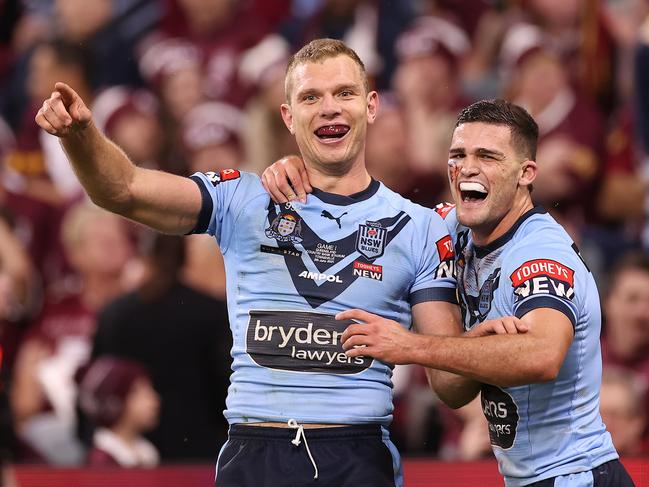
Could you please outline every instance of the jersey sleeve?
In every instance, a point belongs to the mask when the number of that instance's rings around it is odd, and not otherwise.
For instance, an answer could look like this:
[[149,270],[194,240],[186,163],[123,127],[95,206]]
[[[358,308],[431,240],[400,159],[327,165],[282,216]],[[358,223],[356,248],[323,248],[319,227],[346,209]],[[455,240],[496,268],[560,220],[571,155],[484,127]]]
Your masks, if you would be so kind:
[[197,223],[195,227],[189,234],[201,234],[205,233],[215,236],[223,253],[227,251],[228,243],[234,231],[234,224],[244,205],[258,192],[261,187],[258,179],[255,175],[232,169],[227,169],[219,172],[196,173],[189,177],[195,181],[201,192],[202,204]]
[[579,314],[579,293],[580,273],[585,271],[585,267],[578,254],[571,248],[565,244],[561,245],[542,245],[530,243],[519,247],[507,257],[503,279],[505,285],[511,286],[509,297],[512,301],[512,308],[516,317],[520,318],[532,310],[540,308],[550,308],[558,310],[567,316],[574,328],[578,322]]
[[457,304],[454,243],[442,218],[435,213],[429,211],[428,222],[424,237],[424,244],[421,248],[420,261],[413,286],[411,287],[410,300],[411,307],[421,302],[434,301],[444,301]]

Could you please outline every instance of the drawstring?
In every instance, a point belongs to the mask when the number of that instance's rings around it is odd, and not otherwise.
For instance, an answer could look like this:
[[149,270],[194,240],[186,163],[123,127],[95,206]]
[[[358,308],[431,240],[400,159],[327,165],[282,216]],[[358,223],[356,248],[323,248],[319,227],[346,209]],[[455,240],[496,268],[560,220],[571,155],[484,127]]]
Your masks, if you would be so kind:
[[295,438],[291,441],[295,446],[299,446],[301,442],[301,438],[303,439],[309,457],[311,461],[315,471],[314,479],[318,479],[318,469],[314,459],[310,451],[306,437],[304,431],[304,427],[298,423],[295,419],[289,419],[287,423],[289,427],[293,429],[297,429]]

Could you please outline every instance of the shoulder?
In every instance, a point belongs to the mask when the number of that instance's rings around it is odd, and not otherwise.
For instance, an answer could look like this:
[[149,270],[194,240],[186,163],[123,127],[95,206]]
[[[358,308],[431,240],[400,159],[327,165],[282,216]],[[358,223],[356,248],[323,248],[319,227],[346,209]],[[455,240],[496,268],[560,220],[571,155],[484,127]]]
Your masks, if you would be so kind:
[[244,187],[248,189],[264,190],[260,177],[254,173],[232,169],[226,169],[218,171],[198,172],[189,177],[196,181],[200,181],[207,186],[215,187]]
[[532,282],[540,285],[547,281],[567,284],[571,289],[574,285],[576,275],[589,272],[574,243],[563,227],[547,214],[539,214],[534,216],[522,224],[517,231],[503,256],[503,270],[510,279],[514,288]]

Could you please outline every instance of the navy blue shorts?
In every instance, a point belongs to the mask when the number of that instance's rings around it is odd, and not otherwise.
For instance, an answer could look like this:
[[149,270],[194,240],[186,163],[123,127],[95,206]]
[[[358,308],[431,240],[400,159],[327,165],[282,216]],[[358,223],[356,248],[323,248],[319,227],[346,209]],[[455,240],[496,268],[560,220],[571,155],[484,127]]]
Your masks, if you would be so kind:
[[589,471],[546,479],[529,485],[526,487],[632,487],[636,486],[624,467],[618,460],[613,460],[605,463]]
[[[222,448],[217,464],[215,487],[365,487],[400,487],[402,483],[398,453],[379,425],[362,425],[328,428],[306,429],[299,445],[293,444],[298,430],[286,428],[248,426],[237,424],[230,427],[229,439]],[[314,478],[317,467],[318,479]]]

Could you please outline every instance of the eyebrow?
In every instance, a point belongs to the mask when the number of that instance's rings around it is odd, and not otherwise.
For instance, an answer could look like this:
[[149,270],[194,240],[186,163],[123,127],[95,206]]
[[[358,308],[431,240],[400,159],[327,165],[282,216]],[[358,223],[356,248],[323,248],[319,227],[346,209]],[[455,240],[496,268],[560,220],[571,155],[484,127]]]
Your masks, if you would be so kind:
[[[346,90],[353,91],[354,93],[358,93],[361,91],[359,86],[356,84],[341,84],[336,86],[331,90],[336,93]],[[323,91],[315,88],[307,88],[302,90],[301,90],[296,93],[297,98],[299,99],[307,95],[312,95],[310,94],[318,95]]]
[[[507,156],[505,154],[499,151],[479,147],[474,151],[476,155],[488,155],[493,156],[499,159],[503,159]],[[452,148],[448,151],[450,156],[465,154],[466,150],[463,148]]]

